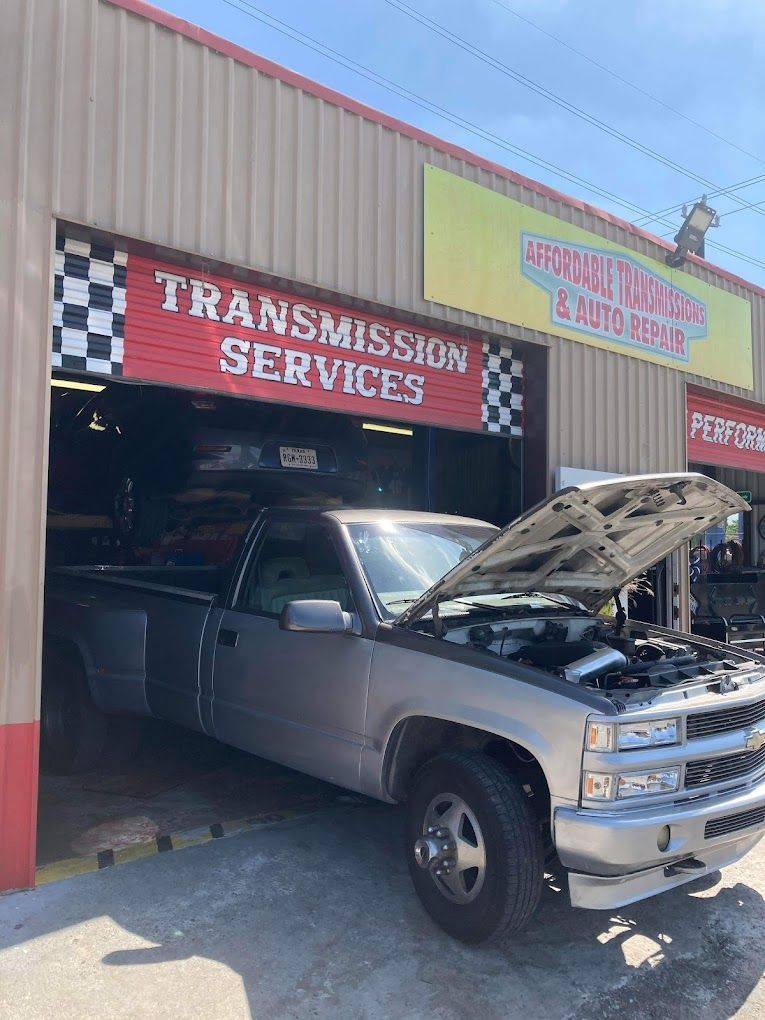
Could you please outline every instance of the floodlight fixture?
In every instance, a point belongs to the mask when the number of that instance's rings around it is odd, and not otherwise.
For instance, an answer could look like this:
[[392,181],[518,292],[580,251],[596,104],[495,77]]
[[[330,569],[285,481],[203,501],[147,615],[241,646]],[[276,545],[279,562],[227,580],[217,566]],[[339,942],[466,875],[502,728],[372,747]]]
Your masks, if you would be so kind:
[[703,256],[705,235],[710,227],[719,225],[719,217],[715,210],[707,206],[706,197],[704,194],[700,200],[695,203],[689,212],[683,206],[684,222],[674,239],[677,246],[676,251],[666,254],[665,259],[668,266],[679,267],[684,264],[687,254],[697,254]]

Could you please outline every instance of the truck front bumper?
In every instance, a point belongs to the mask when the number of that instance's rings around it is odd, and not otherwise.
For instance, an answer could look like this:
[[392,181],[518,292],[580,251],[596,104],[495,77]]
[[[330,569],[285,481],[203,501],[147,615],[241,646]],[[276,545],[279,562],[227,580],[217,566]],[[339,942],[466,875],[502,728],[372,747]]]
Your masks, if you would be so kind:
[[[554,837],[559,860],[569,871],[569,886],[572,905],[592,909],[614,909],[691,881],[736,861],[757,844],[765,833],[765,785],[765,780],[737,794],[642,810],[602,811],[559,806],[554,811]],[[663,852],[659,850],[659,840],[666,837],[666,826],[670,831],[669,843]],[[693,868],[685,863],[694,858]]]

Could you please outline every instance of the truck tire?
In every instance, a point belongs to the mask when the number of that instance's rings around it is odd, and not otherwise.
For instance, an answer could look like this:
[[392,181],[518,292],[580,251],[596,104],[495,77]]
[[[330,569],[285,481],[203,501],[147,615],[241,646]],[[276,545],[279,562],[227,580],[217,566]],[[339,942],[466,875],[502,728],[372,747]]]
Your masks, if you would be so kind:
[[433,758],[418,771],[409,790],[406,806],[406,853],[410,874],[418,895],[427,912],[448,934],[469,944],[500,940],[506,935],[522,928],[533,915],[540,897],[544,873],[544,854],[540,826],[518,779],[501,764],[478,752],[449,752]]
[[114,497],[114,520],[117,533],[126,544],[139,547],[153,544],[161,538],[167,526],[169,511],[169,501],[165,495],[151,495],[147,493],[147,485],[139,478],[127,475],[121,479]]
[[40,762],[42,770],[51,774],[64,775],[86,771],[95,767],[100,761],[107,735],[108,717],[97,708],[90,695],[84,670],[76,653],[67,649],[49,648],[44,651],[41,705]]

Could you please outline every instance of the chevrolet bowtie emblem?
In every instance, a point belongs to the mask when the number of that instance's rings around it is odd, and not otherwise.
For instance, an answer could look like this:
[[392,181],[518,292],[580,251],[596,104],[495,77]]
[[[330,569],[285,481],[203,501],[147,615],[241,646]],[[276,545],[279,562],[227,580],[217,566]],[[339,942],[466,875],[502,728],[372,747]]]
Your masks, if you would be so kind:
[[747,737],[746,744],[746,748],[750,750],[758,750],[765,745],[765,730],[760,729],[756,729],[751,731]]

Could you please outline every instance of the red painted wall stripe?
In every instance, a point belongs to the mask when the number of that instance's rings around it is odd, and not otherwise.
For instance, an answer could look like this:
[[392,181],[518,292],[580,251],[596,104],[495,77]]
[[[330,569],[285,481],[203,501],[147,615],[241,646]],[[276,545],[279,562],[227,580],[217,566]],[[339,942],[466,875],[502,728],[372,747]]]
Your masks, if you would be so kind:
[[39,722],[0,725],[0,891],[34,887],[38,780],[39,768]]
[[[575,209],[587,212],[635,236],[647,239],[665,250],[674,251],[675,245],[617,216],[581,200],[565,194],[400,120],[301,75],[179,17],[162,10],[143,0],[106,0],[111,4],[152,21],[241,63],[345,110],[477,167],[491,172],[539,194],[561,202]],[[709,270],[717,276],[765,297],[765,289],[696,256],[689,255],[688,260]]]

